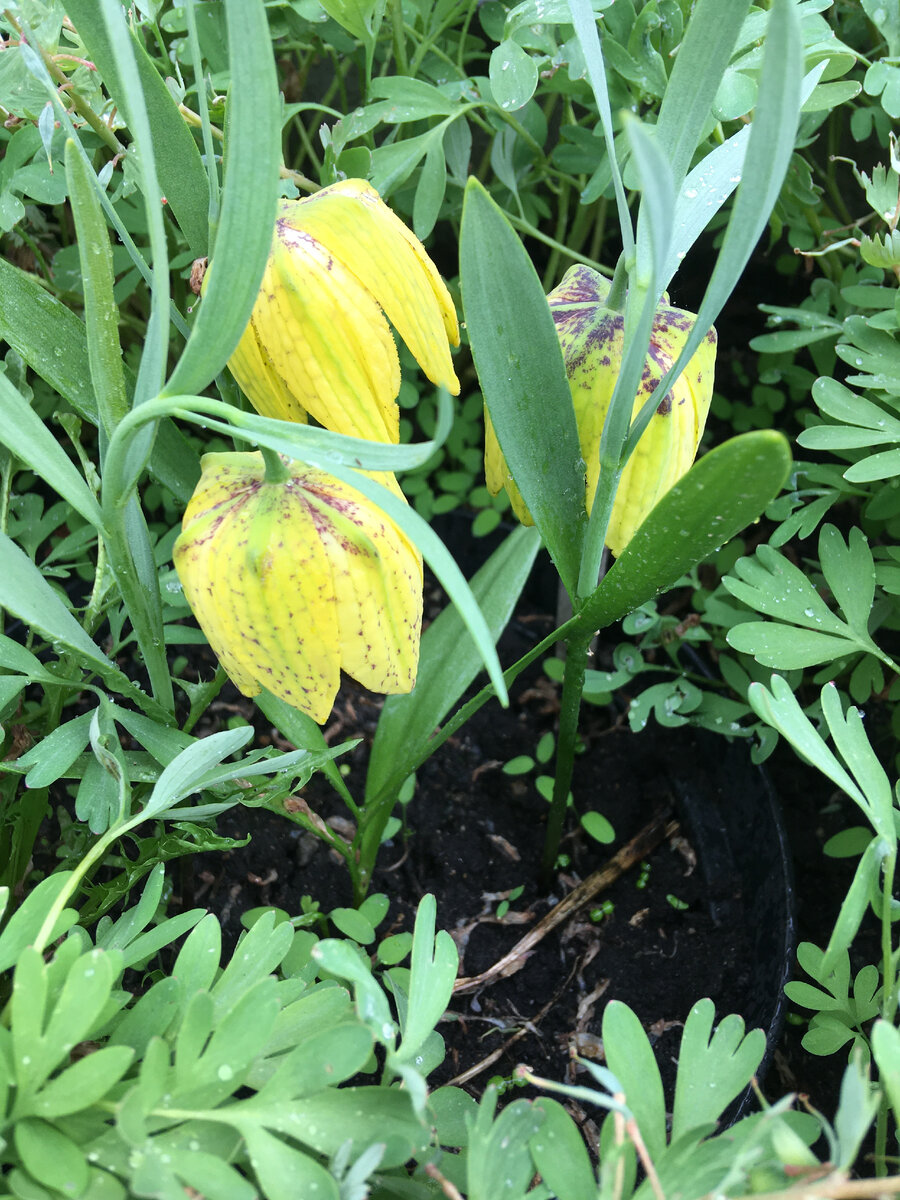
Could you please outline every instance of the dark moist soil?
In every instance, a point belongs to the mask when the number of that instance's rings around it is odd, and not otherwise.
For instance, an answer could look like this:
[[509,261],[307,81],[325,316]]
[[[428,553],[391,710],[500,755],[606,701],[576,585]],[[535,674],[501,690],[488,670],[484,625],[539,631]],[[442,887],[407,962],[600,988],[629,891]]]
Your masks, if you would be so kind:
[[[581,732],[585,750],[577,759],[573,788],[578,814],[597,809],[613,824],[616,840],[607,847],[586,836],[571,816],[562,848],[569,861],[556,875],[550,896],[536,887],[548,807],[533,784],[539,769],[517,777],[503,772],[505,762],[534,750],[542,734],[555,729],[559,692],[537,665],[518,680],[508,711],[491,702],[420,769],[415,795],[404,813],[404,827],[382,848],[372,890],[388,895],[391,907],[377,938],[412,929],[417,903],[428,892],[437,897],[439,927],[449,930],[460,950],[460,976],[476,976],[500,960],[546,913],[661,812],[677,823],[641,861],[537,945],[518,972],[451,1000],[448,1018],[438,1027],[446,1043],[446,1061],[429,1076],[432,1087],[454,1081],[478,1096],[492,1077],[509,1078],[521,1062],[548,1079],[592,1082],[573,1055],[602,1063],[601,1020],[606,1002],[621,999],[636,1011],[655,1049],[670,1103],[682,1025],[694,1002],[710,996],[720,1017],[732,1011],[769,1030],[777,1020],[787,922],[784,899],[769,894],[785,886],[779,834],[759,771],[749,766],[748,746],[687,727],[666,730],[652,722],[640,735],[631,733],[621,707],[584,708]],[[232,838],[252,837],[246,848],[198,858],[182,902],[203,904],[219,914],[229,946],[240,936],[242,912],[260,905],[275,905],[298,914],[304,895],[317,900],[323,912],[353,903],[349,877],[337,855],[284,815],[240,807],[220,817],[217,829]],[[361,796],[368,750],[381,701],[347,682],[325,733],[331,743],[362,736],[362,744],[345,759],[351,793]],[[500,645],[501,662],[512,662],[553,629],[550,596],[532,586]],[[769,1089],[775,1097],[797,1086],[831,1113],[838,1088],[819,1089],[796,1040],[778,1049]],[[352,835],[346,811],[323,778],[316,776],[303,791],[303,799],[340,834]],[[719,844],[712,810],[731,818],[738,850]],[[751,862],[749,883],[728,856],[734,853]],[[814,776],[816,794],[804,784],[804,799],[823,804],[821,782]],[[818,880],[812,899],[817,914],[826,907]],[[523,889],[501,916],[497,908],[518,887]],[[288,747],[272,729],[260,731],[282,749]],[[237,708],[223,693],[221,719]],[[753,845],[757,823],[764,827],[763,844]],[[608,901],[613,911],[599,919],[595,910]],[[799,822],[809,833],[809,812]]]

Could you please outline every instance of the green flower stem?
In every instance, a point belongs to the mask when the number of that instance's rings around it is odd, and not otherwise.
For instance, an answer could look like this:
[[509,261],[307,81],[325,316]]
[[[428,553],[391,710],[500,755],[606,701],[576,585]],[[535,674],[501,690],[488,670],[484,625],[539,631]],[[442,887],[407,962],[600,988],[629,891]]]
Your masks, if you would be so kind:
[[407,57],[403,13],[402,0],[390,0],[390,8],[392,29],[393,51],[399,75],[409,75],[409,62]]
[[268,447],[259,446],[265,465],[265,482],[277,485],[290,477],[290,470],[280,454]]
[[466,73],[465,66],[465,50],[468,33],[473,17],[478,8],[479,0],[469,0],[469,4],[467,9],[465,18],[460,31],[457,55],[457,67],[461,77],[465,77]]
[[549,887],[558,852],[571,784],[579,718],[590,639],[582,636],[567,639],[554,782],[550,812],[547,825],[541,871],[541,878],[545,887]]
[[220,194],[219,181],[213,144],[213,132],[209,116],[204,73],[202,69],[202,59],[196,22],[195,0],[188,0],[185,10],[187,22],[188,40],[197,93],[200,119],[208,179],[209,195],[208,220],[209,237],[208,254],[212,255],[219,221],[220,203]]
[[83,615],[82,624],[86,632],[92,637],[100,621],[101,608],[106,591],[105,577],[107,562],[106,544],[101,536],[97,543],[97,550],[93,584],[90,598]]
[[49,910],[33,943],[34,948],[40,953],[46,949],[56,924],[68,902],[80,887],[82,881],[93,866],[103,860],[107,851],[114,841],[144,820],[142,814],[138,814],[128,820],[112,827],[96,841],[71,872],[61,892]]
[[894,841],[892,852],[885,857],[882,866],[883,873],[882,896],[881,931],[882,964],[884,983],[881,1016],[893,1024],[896,1013],[898,1000],[896,975],[892,967],[892,920],[891,909],[897,858],[897,847]]
[[580,254],[577,250],[573,250],[542,231],[523,218],[504,212],[507,219],[513,227],[541,242],[565,257],[591,267],[605,276],[610,276],[610,268],[593,259]]

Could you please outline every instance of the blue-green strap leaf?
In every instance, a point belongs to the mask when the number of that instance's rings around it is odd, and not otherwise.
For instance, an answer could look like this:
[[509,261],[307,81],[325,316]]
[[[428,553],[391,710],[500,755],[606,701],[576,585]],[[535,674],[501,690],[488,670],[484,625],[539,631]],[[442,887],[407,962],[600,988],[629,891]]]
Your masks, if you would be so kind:
[[[227,109],[225,175],[221,198],[221,215],[213,255],[214,266],[187,345],[165,389],[165,394],[200,393],[222,369],[249,323],[273,237],[281,160],[281,107],[266,11],[261,0],[226,0],[225,7],[228,32],[231,80]],[[209,193],[204,179],[204,198]]]
[[584,470],[570,389],[554,322],[536,272],[516,234],[481,184],[472,178],[467,185],[460,242],[461,287],[466,324],[484,398],[508,468],[571,596],[575,594],[586,518]]

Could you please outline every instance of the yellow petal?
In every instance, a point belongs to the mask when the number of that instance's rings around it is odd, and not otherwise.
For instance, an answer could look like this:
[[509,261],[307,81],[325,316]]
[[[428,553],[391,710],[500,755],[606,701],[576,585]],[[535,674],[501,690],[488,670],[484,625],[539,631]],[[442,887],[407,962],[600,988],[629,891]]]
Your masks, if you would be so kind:
[[432,383],[441,383],[456,395],[460,390],[447,344],[459,344],[458,323],[450,294],[419,240],[381,199],[376,190],[363,180],[345,180],[326,188],[306,200],[281,202],[280,219],[313,236],[356,275],[361,285],[371,292]]
[[341,667],[362,685],[382,694],[408,693],[415,684],[422,616],[422,567],[420,555],[394,523],[379,508],[346,484],[322,473],[307,470],[302,486],[309,505],[317,512],[317,528],[331,568],[340,637]]
[[399,362],[393,338],[380,308],[351,272],[311,236],[281,224],[252,319],[275,369],[302,405],[321,424],[333,431],[379,441],[399,441],[399,414],[395,400],[400,384]]
[[307,413],[283,378],[278,374],[264,345],[260,341],[252,318],[229,362],[228,366],[239,386],[250,400],[257,412],[264,416],[306,424]]
[[202,477],[186,511],[182,533],[175,544],[175,565],[192,608],[215,653],[236,685],[247,695],[256,695],[263,686],[320,722],[328,719],[339,684],[339,635],[331,569],[308,506],[289,486],[265,483],[261,455],[204,455]]
[[[614,555],[618,556],[657,503],[692,466],[702,435],[712,395],[716,344],[715,332],[711,330],[651,419],[623,472],[606,537],[607,544]],[[693,324],[693,315],[674,310],[663,310],[655,327],[648,366],[632,411],[635,417],[666,371],[671,367]],[[668,320],[680,322],[674,332],[666,332]]]
[[501,490],[505,489],[515,516],[525,527],[534,525],[533,519],[509,470],[501,449],[486,406],[484,410],[485,434],[485,471],[486,485],[491,495],[497,495]]

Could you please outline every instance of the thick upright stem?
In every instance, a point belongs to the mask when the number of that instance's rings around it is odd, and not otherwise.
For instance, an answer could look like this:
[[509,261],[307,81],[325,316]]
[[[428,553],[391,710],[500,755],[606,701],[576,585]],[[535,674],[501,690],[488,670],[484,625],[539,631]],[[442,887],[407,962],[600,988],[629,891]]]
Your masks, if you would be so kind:
[[582,636],[567,640],[553,793],[547,826],[541,872],[542,882],[549,887],[558,853],[572,777],[582,694],[584,686],[588,644]]

